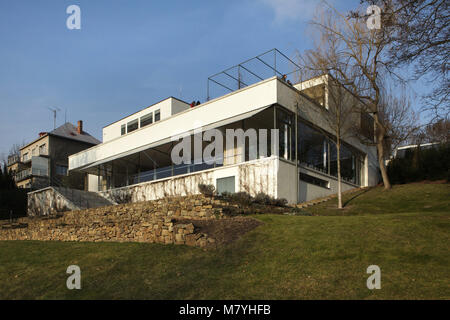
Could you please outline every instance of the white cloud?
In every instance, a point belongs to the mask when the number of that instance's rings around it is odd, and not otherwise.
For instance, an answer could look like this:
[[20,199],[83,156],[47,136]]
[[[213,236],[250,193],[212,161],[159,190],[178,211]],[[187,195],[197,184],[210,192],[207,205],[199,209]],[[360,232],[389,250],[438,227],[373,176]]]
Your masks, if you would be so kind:
[[282,22],[288,20],[300,20],[305,21],[310,19],[313,17],[317,7],[321,2],[317,0],[262,0],[262,2],[269,6],[274,10],[276,22]]

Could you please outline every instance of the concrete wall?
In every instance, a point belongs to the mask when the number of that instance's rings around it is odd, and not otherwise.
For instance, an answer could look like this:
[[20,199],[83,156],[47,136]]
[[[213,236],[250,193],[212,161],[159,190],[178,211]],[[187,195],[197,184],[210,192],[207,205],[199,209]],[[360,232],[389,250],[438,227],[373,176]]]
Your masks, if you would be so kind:
[[128,194],[133,202],[147,201],[176,196],[183,196],[195,194],[199,194],[198,184],[212,184],[217,188],[216,179],[235,176],[235,192],[245,191],[255,196],[258,192],[263,192],[276,198],[277,192],[277,179],[278,159],[274,157],[258,160],[241,164],[207,170],[200,172],[143,183],[127,187],[119,188],[100,192],[101,195],[112,200],[117,202],[118,199],[125,199]]
[[167,119],[173,115],[183,111],[189,109],[190,105],[186,103],[172,97],[166,99],[148,107],[144,109],[126,117],[103,128],[103,142],[105,142],[121,137],[121,126],[133,120],[138,119],[138,121],[141,117],[150,113],[153,113],[153,122],[154,120],[154,112],[159,109],[160,111],[161,120]]
[[27,216],[45,216],[49,214],[53,210],[60,212],[71,210],[75,210],[79,209],[59,193],[52,187],[48,187],[40,190],[28,193],[28,202],[27,209],[28,207]]
[[167,140],[170,142],[170,137],[176,135],[190,132],[195,129],[226,119],[267,106],[274,104],[277,99],[276,88],[277,78],[272,78],[231,93],[225,96],[209,101],[189,110],[184,111],[146,127],[112,140],[109,139],[100,145],[71,156],[69,159],[69,169],[73,170],[100,160],[106,159],[147,145],[149,149],[153,144],[158,145]]
[[[325,188],[299,180],[299,203],[325,197],[330,195],[337,194],[338,190],[338,183],[337,178],[329,175],[318,172],[313,170],[300,167],[299,172],[305,173],[311,176],[327,181],[329,184],[329,188]],[[341,182],[342,192],[356,188],[360,187],[343,181]]]

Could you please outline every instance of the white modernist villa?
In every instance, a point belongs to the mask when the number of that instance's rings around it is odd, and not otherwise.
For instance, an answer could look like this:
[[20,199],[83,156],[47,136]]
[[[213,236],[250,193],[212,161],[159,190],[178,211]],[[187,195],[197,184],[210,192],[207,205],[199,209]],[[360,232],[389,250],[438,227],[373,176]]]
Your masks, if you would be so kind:
[[[330,139],[333,135],[321,117],[320,108],[330,108],[326,85],[328,76],[324,76],[292,85],[279,77],[274,76],[193,107],[186,102],[170,97],[113,123],[103,128],[103,143],[69,157],[69,171],[86,172],[86,189],[110,198],[118,194],[130,194],[132,202],[158,199],[164,197],[199,193],[198,184],[213,184],[219,193],[244,191],[254,195],[260,191],[277,198],[285,198],[290,203],[298,203],[337,193],[337,171],[336,148]],[[251,157],[248,145],[234,145],[231,151],[224,143],[223,152],[224,158],[223,163],[208,164],[197,160],[192,151],[192,164],[174,164],[171,159],[171,151],[178,142],[170,138],[179,134],[190,135],[195,144],[194,132],[205,131],[214,128],[221,130],[241,128],[268,129],[268,153]],[[342,182],[343,191],[355,188],[376,185],[379,180],[377,156],[375,147],[361,143],[359,138],[350,138],[345,139],[341,152]],[[373,127],[373,122],[367,121],[369,115],[361,113],[353,117],[355,128],[368,125]],[[278,129],[277,142],[271,135],[271,129]],[[202,141],[201,145],[204,149],[209,142]]]

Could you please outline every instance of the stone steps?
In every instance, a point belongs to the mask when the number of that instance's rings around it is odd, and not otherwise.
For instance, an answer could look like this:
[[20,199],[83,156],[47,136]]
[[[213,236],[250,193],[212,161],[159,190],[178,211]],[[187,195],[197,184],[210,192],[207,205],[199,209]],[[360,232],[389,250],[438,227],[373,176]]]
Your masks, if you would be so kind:
[[[323,198],[316,199],[301,203],[296,205],[297,208],[302,209],[314,206],[331,200],[337,198],[338,194],[334,194]],[[351,194],[367,189],[367,187],[363,187],[361,188],[357,188],[342,192],[342,195],[346,195]]]

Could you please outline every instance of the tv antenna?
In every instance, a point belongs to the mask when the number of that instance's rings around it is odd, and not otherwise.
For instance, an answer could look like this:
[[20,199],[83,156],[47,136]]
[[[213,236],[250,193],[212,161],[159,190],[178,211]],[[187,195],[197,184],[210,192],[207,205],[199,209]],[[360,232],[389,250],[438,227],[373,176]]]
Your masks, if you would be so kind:
[[56,128],[56,122],[57,112],[62,110],[57,107],[53,108],[48,107],[49,110],[53,112],[54,122],[54,131]]

